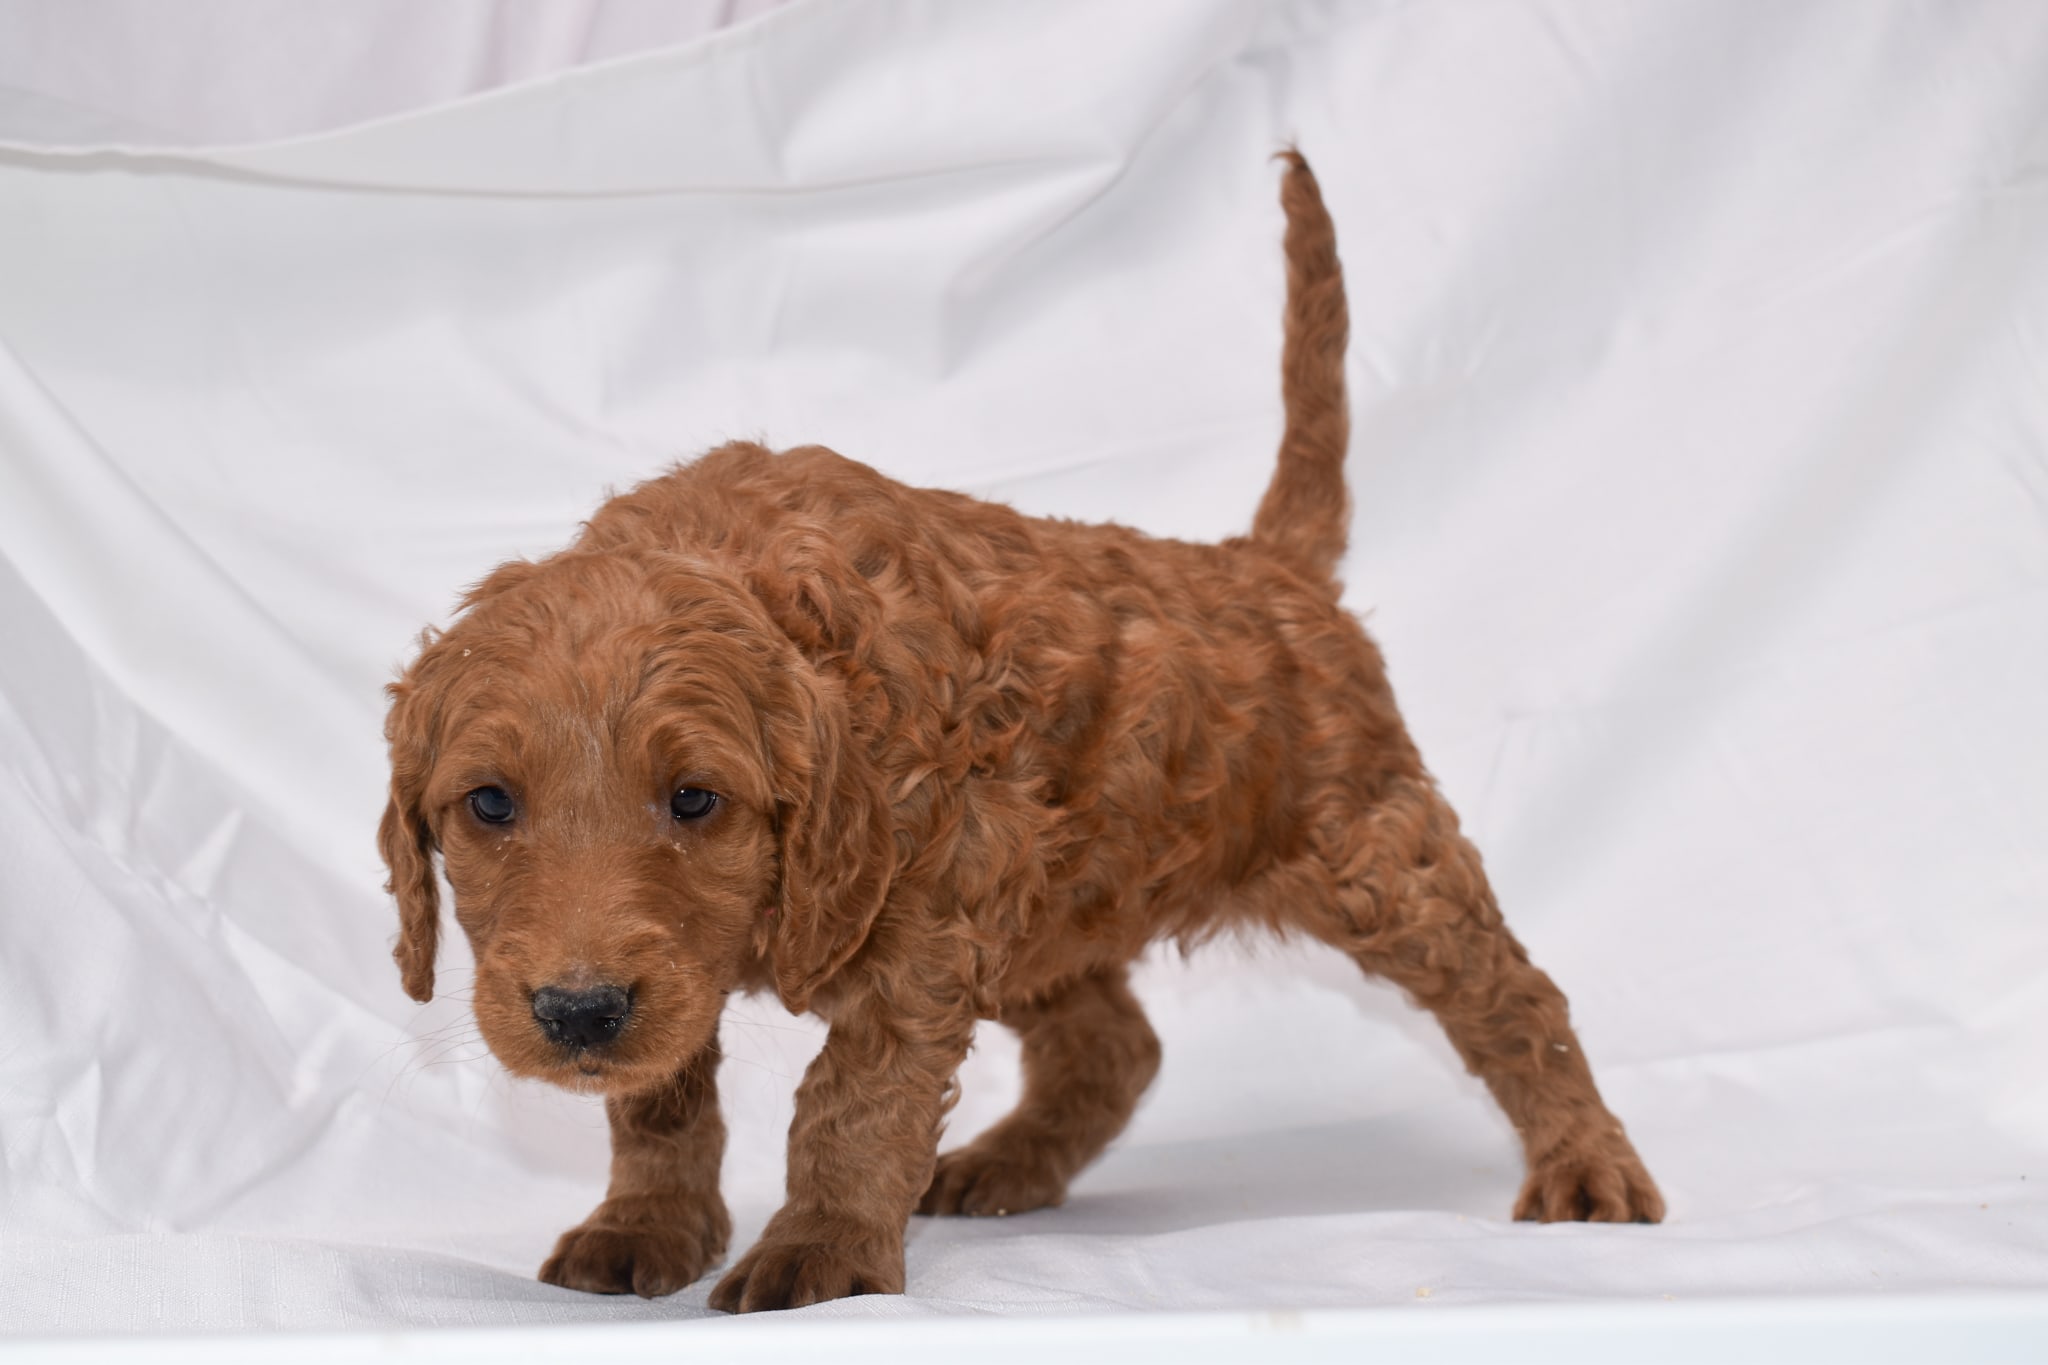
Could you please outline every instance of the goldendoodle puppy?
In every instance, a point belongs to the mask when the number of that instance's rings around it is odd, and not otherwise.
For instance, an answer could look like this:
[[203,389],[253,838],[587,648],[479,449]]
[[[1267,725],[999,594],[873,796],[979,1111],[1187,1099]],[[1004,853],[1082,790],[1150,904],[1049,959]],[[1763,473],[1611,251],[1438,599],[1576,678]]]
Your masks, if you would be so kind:
[[[829,1035],[796,1096],[785,1205],[714,1290],[712,1304],[740,1312],[903,1288],[905,1223],[912,1213],[1016,1213],[1061,1202],[1069,1182],[1122,1128],[1159,1064],[1160,1046],[1126,984],[1126,964],[1156,939],[1195,943],[1231,928],[1314,935],[1430,1009],[1521,1133],[1529,1169],[1517,1218],[1656,1221],[1659,1193],[1594,1083],[1559,992],[1505,928],[1480,864],[1404,729],[1376,647],[1340,602],[1333,571],[1346,539],[1345,305],[1333,229],[1307,164],[1287,153],[1286,427],[1275,476],[1246,537],[1213,546],[1154,539],[1125,528],[1038,519],[958,494],[910,488],[823,449],[727,445],[608,502],[566,551],[492,572],[390,690],[391,795],[379,836],[403,922],[395,955],[412,996],[431,997],[438,926],[436,852],[477,959],[474,1007],[485,1040],[510,1070],[606,1096],[615,1152],[608,1196],[542,1267],[543,1280],[593,1291],[665,1294],[693,1282],[723,1256],[731,1225],[717,1185],[724,1135],[715,1095],[720,1010],[730,992],[765,990],[828,1021]],[[1022,1034],[1026,1089],[1016,1111],[963,1149],[935,1151],[977,1019],[999,1019]]]

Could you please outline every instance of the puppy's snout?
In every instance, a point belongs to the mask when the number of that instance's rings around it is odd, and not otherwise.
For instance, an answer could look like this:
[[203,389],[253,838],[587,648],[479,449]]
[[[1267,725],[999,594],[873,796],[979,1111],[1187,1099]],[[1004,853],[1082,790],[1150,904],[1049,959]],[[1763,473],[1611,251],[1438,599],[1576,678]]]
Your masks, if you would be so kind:
[[571,989],[549,986],[533,991],[532,1012],[543,1034],[552,1042],[577,1050],[603,1045],[616,1039],[631,1011],[633,999],[628,991],[618,986],[604,985],[583,989]]

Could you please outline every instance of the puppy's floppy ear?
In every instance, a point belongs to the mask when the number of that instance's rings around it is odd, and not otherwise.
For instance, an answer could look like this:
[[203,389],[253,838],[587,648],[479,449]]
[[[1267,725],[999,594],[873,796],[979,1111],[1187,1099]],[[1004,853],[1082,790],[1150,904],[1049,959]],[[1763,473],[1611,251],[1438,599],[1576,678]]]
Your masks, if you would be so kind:
[[793,646],[775,674],[777,690],[762,711],[776,805],[780,858],[780,898],[765,934],[781,1001],[794,1013],[806,1009],[814,992],[862,946],[888,894],[897,861],[890,803],[863,742],[853,733],[844,684],[835,669],[820,669],[811,660],[829,656],[858,669],[860,639],[873,617],[872,591],[843,562],[821,567],[816,557],[838,558],[830,543],[802,536],[784,544],[784,563],[750,574],[748,585]]
[[[423,1003],[432,1000],[440,925],[435,837],[421,807],[434,760],[439,724],[440,697],[449,661],[440,634],[430,629],[420,636],[420,652],[400,680],[386,688],[392,702],[385,728],[392,769],[389,799],[378,830],[379,848],[390,874],[385,889],[398,900],[401,933],[393,951],[407,994]],[[523,559],[505,562],[465,593],[457,605],[460,614],[529,580],[539,567]]]
[[385,726],[393,766],[389,799],[378,830],[379,848],[390,874],[386,888],[399,902],[400,934],[393,955],[400,968],[404,988],[411,997],[423,1003],[432,999],[439,932],[439,894],[433,857],[436,841],[420,807],[432,762],[432,719],[417,682],[418,662],[404,679],[386,689],[393,701]]
[[792,1013],[805,1011],[814,992],[862,946],[887,896],[894,869],[895,853],[889,807],[870,762],[851,733],[840,687],[798,658],[786,675],[783,695],[763,719],[775,794],[780,863],[779,898],[765,932],[779,998]]

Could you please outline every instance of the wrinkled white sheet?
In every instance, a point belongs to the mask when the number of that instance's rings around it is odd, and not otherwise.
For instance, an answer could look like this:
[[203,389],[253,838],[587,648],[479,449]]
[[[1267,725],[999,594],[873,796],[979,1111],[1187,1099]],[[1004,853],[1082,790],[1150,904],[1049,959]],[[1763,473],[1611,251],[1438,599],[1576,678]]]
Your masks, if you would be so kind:
[[[502,558],[554,548],[603,494],[730,436],[829,444],[899,477],[1198,539],[1241,531],[1272,465],[1281,280],[1272,149],[1296,137],[1317,166],[1339,227],[1354,312],[1351,602],[1370,615],[1417,738],[1486,854],[1511,923],[1567,991],[1602,1086],[1665,1188],[1673,1216],[1660,1229],[1513,1226],[1514,1138],[1430,1022],[1329,954],[1220,948],[1140,974],[1168,1059],[1146,1108],[1062,1210],[1009,1220],[914,1222],[908,1297],[823,1304],[805,1317],[1375,1306],[1455,1320],[1458,1305],[2048,1288],[2048,725],[2048,9],[2032,3],[1341,3],[807,0],[704,38],[401,113],[426,85],[380,94],[382,119],[278,142],[238,139],[217,99],[186,121],[52,95],[62,72],[0,91],[0,1296],[7,1333],[588,1323],[701,1317],[710,1280],[660,1303],[581,1296],[530,1279],[552,1241],[602,1194],[606,1137],[594,1104],[503,1079],[467,1024],[459,944],[425,1010],[399,992],[372,833],[382,802],[381,687],[458,590]],[[726,1027],[727,1185],[744,1247],[779,1199],[783,1132],[817,1026],[750,1003]],[[1014,1041],[990,1027],[968,1069],[955,1137],[991,1121],[1016,1094]],[[274,35],[221,24],[221,70],[261,60]],[[304,125],[355,106],[307,99],[274,116]]]

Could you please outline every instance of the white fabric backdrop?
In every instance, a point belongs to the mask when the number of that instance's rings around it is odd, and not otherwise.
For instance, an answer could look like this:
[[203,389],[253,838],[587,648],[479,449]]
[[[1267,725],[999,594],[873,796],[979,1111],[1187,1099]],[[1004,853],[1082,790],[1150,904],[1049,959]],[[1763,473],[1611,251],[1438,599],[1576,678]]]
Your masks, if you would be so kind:
[[[579,1296],[530,1279],[554,1239],[601,1195],[606,1138],[594,1104],[503,1079],[467,1025],[459,953],[426,1010],[399,992],[372,833],[382,800],[381,687],[460,588],[504,557],[554,548],[604,493],[729,436],[824,442],[899,477],[1198,539],[1241,531],[1272,464],[1281,283],[1272,149],[1298,137],[1337,217],[1354,313],[1351,602],[1371,615],[1415,733],[1487,856],[1511,923],[1568,993],[1598,1075],[1672,1203],[1661,1229],[1512,1226],[1513,1135],[1428,1021],[1330,955],[1218,949],[1140,975],[1168,1060],[1133,1128],[1056,1213],[913,1224],[908,1297],[820,1305],[807,1316],[1683,1299],[2048,1287],[2048,727],[2048,9],[2035,4],[1351,3],[807,0],[680,46],[728,8],[631,27],[623,4],[580,7],[611,44],[544,38],[478,66],[501,7],[192,5],[198,39],[113,42],[135,5],[0,6],[0,666],[0,1325],[12,1333],[590,1322],[701,1316],[710,1280],[661,1303]],[[743,1247],[777,1203],[790,1094],[818,1031],[756,1003],[727,1026],[728,1190]],[[957,1138],[1014,1098],[1015,1044],[991,1027],[968,1068]],[[486,92],[505,78],[635,47],[639,54]],[[289,81],[258,74],[279,50],[312,55]]]

